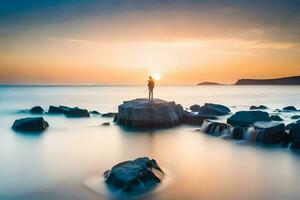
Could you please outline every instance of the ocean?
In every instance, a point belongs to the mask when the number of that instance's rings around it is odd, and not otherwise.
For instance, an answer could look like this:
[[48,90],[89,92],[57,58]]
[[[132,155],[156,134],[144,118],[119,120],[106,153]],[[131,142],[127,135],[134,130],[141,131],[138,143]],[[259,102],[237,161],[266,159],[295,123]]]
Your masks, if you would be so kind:
[[[146,156],[153,158],[167,171],[168,181],[161,190],[142,197],[144,199],[177,199],[230,200],[234,199],[247,200],[266,199],[279,200],[283,199],[296,200],[300,197],[299,183],[300,177],[300,153],[285,148],[270,146],[264,146],[243,141],[233,141],[207,135],[197,131],[200,127],[183,125],[171,129],[130,131],[113,123],[109,126],[100,126],[104,122],[112,122],[113,118],[106,118],[94,115],[89,118],[70,119],[60,115],[42,115],[51,126],[41,135],[27,135],[14,132],[11,127],[15,119],[34,115],[22,111],[40,104],[46,111],[50,105],[64,105],[96,110],[102,113],[117,111],[117,107],[123,101],[147,96],[147,88],[143,86],[0,86],[0,199],[26,199],[35,200],[66,199],[93,200],[106,199],[111,197],[93,191],[84,183],[94,177],[102,177],[103,173],[117,163],[139,157]],[[292,105],[300,108],[300,86],[157,86],[154,91],[154,97],[176,102],[186,108],[194,104],[203,104],[207,102],[223,104],[229,107],[233,113],[240,110],[248,110],[251,105],[266,105],[270,113],[285,106]],[[280,113],[286,124],[292,122],[290,117],[296,113]],[[228,115],[218,120],[225,121]]]

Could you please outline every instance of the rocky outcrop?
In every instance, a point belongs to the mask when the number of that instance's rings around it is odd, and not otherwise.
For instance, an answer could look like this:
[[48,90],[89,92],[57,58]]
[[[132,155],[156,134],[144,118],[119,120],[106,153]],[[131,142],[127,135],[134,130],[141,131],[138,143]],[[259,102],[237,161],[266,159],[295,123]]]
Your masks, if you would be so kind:
[[48,110],[48,114],[63,114],[67,117],[73,118],[90,117],[88,110],[79,108],[78,107],[70,108],[72,107],[62,106],[57,107],[55,106],[50,106]]
[[280,116],[276,115],[271,115],[270,118],[272,121],[283,121],[283,120]]
[[207,119],[210,119],[213,120],[218,118],[215,116],[208,115],[204,115],[197,113],[190,112],[186,111],[183,111],[183,117],[182,121],[184,124],[197,125],[202,125],[203,121]]
[[267,109],[267,107],[263,105],[258,106],[254,106],[254,105],[250,107],[250,110],[263,110]]
[[24,118],[16,120],[15,121],[12,126],[12,129],[16,131],[27,132],[40,132],[44,131],[48,126],[49,128],[49,124],[45,121],[43,117],[30,117],[28,118]]
[[203,115],[218,116],[226,115],[230,113],[231,112],[229,108],[223,105],[210,103],[205,103],[203,106],[202,105],[198,111],[198,113]]
[[283,123],[268,121],[259,121],[261,122],[256,122],[253,124],[249,130],[249,134],[253,134],[256,135],[256,142],[262,143],[265,144],[279,144],[283,142],[284,142],[286,132],[285,134],[284,124]]
[[136,193],[134,194],[146,192],[154,188],[162,181],[164,177],[164,173],[163,171],[154,159],[150,159],[146,157],[142,157],[131,161],[126,161],[118,164],[114,166],[109,170],[104,173],[105,181],[109,189],[123,192],[128,193]]
[[293,111],[297,111],[296,107],[292,106],[287,106],[285,107],[281,110],[290,112]]
[[183,109],[181,105],[176,105],[175,102],[168,102],[163,100],[157,99],[150,100],[148,99],[136,99],[129,101],[125,101],[120,105],[118,107],[118,113],[114,120],[116,122],[119,124],[124,125],[131,127],[138,128],[163,128],[172,127],[181,124],[183,116]]
[[233,125],[233,126],[237,126],[246,127],[256,122],[261,121],[269,121],[271,120],[268,113],[267,112],[259,111],[241,111],[237,112],[233,115],[227,119],[227,123]]
[[33,107],[28,111],[32,114],[43,114],[44,112],[43,108],[40,106],[35,106]]

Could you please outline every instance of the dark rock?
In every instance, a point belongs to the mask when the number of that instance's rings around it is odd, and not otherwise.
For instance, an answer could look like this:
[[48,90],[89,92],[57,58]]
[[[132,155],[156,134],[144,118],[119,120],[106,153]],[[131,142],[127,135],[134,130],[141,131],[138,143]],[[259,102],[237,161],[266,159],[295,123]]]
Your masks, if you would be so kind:
[[239,126],[246,127],[258,121],[269,121],[271,120],[268,113],[267,112],[259,111],[240,111],[238,112],[237,112],[233,115],[227,119],[227,123],[228,123],[234,126]]
[[229,108],[225,106],[219,104],[205,103],[204,106],[201,106],[198,112],[198,113],[203,115],[218,116],[226,115],[230,113],[231,112]]
[[272,115],[271,117],[270,115],[270,119],[273,121],[283,121],[283,120],[280,116],[276,115]]
[[262,110],[267,109],[267,107],[263,105],[259,105],[261,106],[252,106],[251,105],[250,110],[259,110],[257,109]]
[[290,146],[291,149],[300,149],[300,140],[295,140],[297,141],[292,142]]
[[283,110],[284,111],[297,111],[297,109],[293,106],[286,106],[288,107],[284,107]]
[[55,106],[49,106],[48,113],[49,114],[64,114],[70,110],[68,109],[72,109],[70,107],[62,106],[57,107]]
[[101,113],[95,110],[94,111],[90,111],[90,114],[97,115],[101,115]]
[[33,106],[35,107],[31,108],[29,112],[33,114],[43,114],[44,112],[43,108],[40,106]]
[[295,122],[297,123],[292,123],[290,126],[289,130],[289,134],[291,138],[291,141],[300,140],[300,123],[299,123]]
[[244,136],[245,128],[237,126],[236,127],[232,127],[230,131],[230,135],[232,139],[239,140],[243,140],[244,138]]
[[189,109],[193,112],[198,112],[200,110],[201,106],[200,106],[196,104],[191,106],[190,107]]
[[90,115],[88,111],[89,110],[83,109],[81,109],[76,107],[74,108],[69,108],[69,110],[68,111],[64,113],[66,117],[74,118],[89,117],[90,117]]
[[279,109],[276,109],[272,112],[283,112]]
[[205,120],[201,128],[202,132],[212,135],[217,136],[228,135],[230,134],[231,126],[225,123],[211,121],[209,120]]
[[283,142],[284,142],[285,132],[284,128],[284,124],[282,123],[269,121],[265,122],[266,121],[262,121],[258,122],[255,122],[252,126],[256,132],[257,133],[256,142],[262,143],[265,144],[279,144]]
[[118,164],[113,167],[109,170],[104,173],[105,181],[109,189],[123,192],[128,193],[142,193],[153,189],[162,181],[164,177],[164,173],[157,163],[154,159],[150,159],[146,157],[142,157],[131,161],[126,161]]
[[109,113],[105,113],[100,116],[104,117],[115,117],[116,113],[112,112],[107,112]]
[[300,119],[300,115],[295,115],[290,118],[292,119]]
[[63,114],[67,117],[73,118],[86,117],[90,117],[89,111],[85,109],[81,109],[77,107],[73,108],[65,106],[60,106],[58,107],[54,106],[50,106],[48,110],[48,113],[51,114]]
[[213,120],[218,118],[215,116],[206,115],[202,115],[198,113],[196,114],[191,112],[185,111],[183,111],[183,118],[182,122],[185,124],[196,125],[202,125],[203,121],[206,119],[211,119]]
[[105,122],[101,124],[104,126],[110,126],[110,123],[109,122]]
[[42,118],[44,117],[30,117],[28,118],[24,118],[16,120],[15,121],[12,126],[12,129],[16,131],[29,132],[41,132],[45,130],[50,125]]
[[152,100],[146,99],[134,99],[136,100],[126,101],[122,104],[118,106],[118,114],[116,119],[115,117],[115,121],[119,124],[124,125],[135,128],[163,128],[172,127],[181,124],[183,116],[183,110],[182,106],[178,104],[178,105],[173,102],[168,102],[163,100],[157,99]]
[[272,79],[240,79],[234,84],[237,85],[300,85],[300,76],[295,76],[291,77],[287,77]]

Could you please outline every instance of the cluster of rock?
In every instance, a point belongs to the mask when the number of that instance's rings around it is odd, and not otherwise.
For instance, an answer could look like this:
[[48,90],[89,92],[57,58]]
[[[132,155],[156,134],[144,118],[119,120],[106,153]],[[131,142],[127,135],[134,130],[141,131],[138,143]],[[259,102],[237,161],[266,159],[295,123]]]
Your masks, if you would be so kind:
[[217,119],[216,115],[217,116],[226,115],[230,113],[230,109],[227,107],[222,105],[216,104],[207,103],[202,106],[196,105],[191,106],[191,112],[184,110],[182,106],[173,102],[169,102],[159,99],[150,100],[148,99],[136,99],[129,101],[125,101],[120,105],[118,107],[118,112],[114,119],[116,123],[127,126],[137,128],[163,128],[172,127],[177,125],[184,124],[201,125],[205,119]]
[[250,141],[254,141],[259,143],[268,144],[281,144],[286,147],[291,142],[291,148],[295,148],[296,144],[300,143],[300,120],[297,121],[287,126],[286,127],[284,123],[280,123],[266,112],[260,111],[239,111],[234,114],[227,119],[227,123],[216,122],[209,120],[205,120],[202,125],[201,130],[206,133],[211,135],[227,137],[235,139],[244,139]]
[[110,190],[114,191],[123,192],[128,194],[132,194],[137,195],[151,190],[155,188],[163,179],[165,175],[163,171],[154,159],[151,159],[147,157],[142,157],[131,161],[126,161],[118,164],[114,166],[109,170],[104,173],[105,182]]

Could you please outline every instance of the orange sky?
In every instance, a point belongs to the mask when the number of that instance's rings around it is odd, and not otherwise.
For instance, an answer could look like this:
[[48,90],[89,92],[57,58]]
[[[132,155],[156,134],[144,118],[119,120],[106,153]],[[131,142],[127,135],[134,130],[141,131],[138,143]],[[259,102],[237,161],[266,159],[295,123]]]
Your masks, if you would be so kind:
[[298,33],[298,29],[293,30],[293,24],[289,27],[281,27],[280,23],[276,25],[261,23],[259,19],[248,18],[237,20],[241,10],[230,8],[211,8],[211,10],[204,10],[200,14],[198,9],[178,9],[147,9],[121,12],[104,15],[91,15],[68,20],[63,20],[52,23],[41,23],[25,25],[8,26],[6,35],[0,39],[0,83],[55,84],[143,84],[147,78],[148,74],[155,73],[161,74],[160,84],[194,84],[204,81],[212,81],[224,83],[232,83],[241,78],[269,78],[296,75],[300,75],[300,43],[292,37]]

